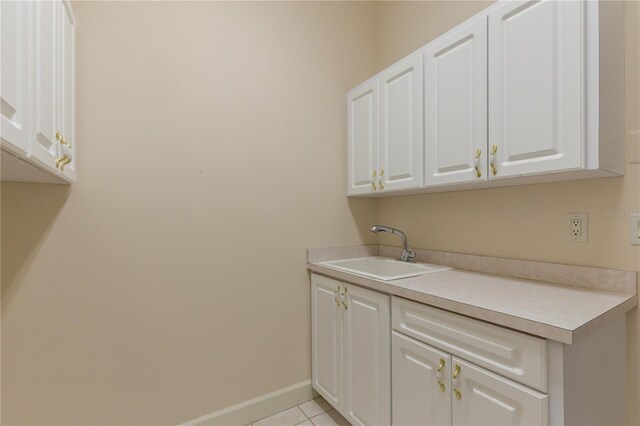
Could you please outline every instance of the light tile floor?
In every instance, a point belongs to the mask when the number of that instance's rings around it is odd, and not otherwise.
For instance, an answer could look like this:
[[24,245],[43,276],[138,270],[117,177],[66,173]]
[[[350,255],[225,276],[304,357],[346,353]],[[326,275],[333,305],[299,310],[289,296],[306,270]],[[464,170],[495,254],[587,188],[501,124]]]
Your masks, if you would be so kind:
[[328,404],[321,396],[292,408],[283,411],[253,423],[252,426],[292,426],[296,425],[301,426],[350,426],[346,419]]

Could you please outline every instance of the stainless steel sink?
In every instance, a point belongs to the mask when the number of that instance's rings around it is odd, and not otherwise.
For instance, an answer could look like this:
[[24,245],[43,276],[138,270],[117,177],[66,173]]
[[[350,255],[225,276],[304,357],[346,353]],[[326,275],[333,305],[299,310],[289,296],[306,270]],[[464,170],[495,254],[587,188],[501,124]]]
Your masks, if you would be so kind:
[[451,267],[421,263],[411,263],[383,257],[366,257],[362,258],[344,259],[317,263],[320,265],[342,271],[386,281],[417,276],[429,273],[438,272],[452,269]]

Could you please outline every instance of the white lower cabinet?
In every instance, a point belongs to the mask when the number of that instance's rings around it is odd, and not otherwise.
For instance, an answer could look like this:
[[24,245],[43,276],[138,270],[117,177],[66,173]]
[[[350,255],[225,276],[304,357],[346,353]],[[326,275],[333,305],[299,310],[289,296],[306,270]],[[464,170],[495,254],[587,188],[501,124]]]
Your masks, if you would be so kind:
[[353,425],[390,425],[391,416],[390,303],[390,296],[313,274],[311,287],[312,299],[312,386],[322,396]]
[[406,426],[421,425],[541,425],[548,424],[548,396],[451,355],[433,347],[393,331],[392,338],[393,393],[392,397],[393,417],[393,424]]
[[447,425],[451,423],[451,356],[445,352],[439,350],[394,331],[392,335],[392,402],[393,424],[406,426],[425,425]]
[[625,315],[610,319],[570,345],[544,339],[399,297],[384,294],[312,273],[311,282],[312,316],[312,387],[353,425],[439,426],[514,425],[625,425],[626,340]]
[[458,358],[453,358],[452,386],[453,400],[451,413],[453,425],[485,425],[489,426],[500,425],[548,425],[548,395],[541,393]]
[[342,307],[337,294],[340,290],[340,284],[333,280],[313,275],[311,290],[312,308],[312,368],[313,386],[318,393],[335,407],[338,411],[342,411],[343,396],[342,387],[342,360],[343,320]]

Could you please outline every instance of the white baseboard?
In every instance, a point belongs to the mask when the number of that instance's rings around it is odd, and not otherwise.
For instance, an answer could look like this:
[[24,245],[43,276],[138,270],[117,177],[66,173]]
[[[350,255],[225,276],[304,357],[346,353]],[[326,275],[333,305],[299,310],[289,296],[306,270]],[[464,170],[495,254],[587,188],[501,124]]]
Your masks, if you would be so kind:
[[242,426],[272,415],[284,410],[290,408],[319,396],[312,388],[310,379],[258,397],[183,423],[179,426],[202,426],[206,425],[223,426],[237,425]]

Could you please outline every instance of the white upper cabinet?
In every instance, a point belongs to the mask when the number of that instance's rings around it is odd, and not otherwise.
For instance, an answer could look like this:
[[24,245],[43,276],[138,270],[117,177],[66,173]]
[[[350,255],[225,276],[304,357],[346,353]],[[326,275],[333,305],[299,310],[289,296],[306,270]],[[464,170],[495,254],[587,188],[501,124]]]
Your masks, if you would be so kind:
[[[513,0],[497,2],[383,71],[349,93],[349,195],[377,195],[442,191],[614,176],[624,174],[624,2],[605,1]],[[379,114],[374,110],[379,100]]]
[[467,182],[481,182],[487,180],[487,105],[487,20],[485,16],[460,27],[429,45],[424,54],[425,128],[425,182],[426,186],[452,184]]
[[348,194],[352,195],[372,193],[377,190],[378,144],[378,83],[376,79],[371,79],[348,93]]
[[582,54],[584,11],[583,2],[577,1],[545,1],[507,2],[489,14],[489,137],[491,157],[491,179],[514,176],[582,169],[585,164],[585,133],[583,124],[585,103],[583,93],[584,81],[583,58]]
[[0,6],[0,14],[2,35],[1,39],[0,102],[0,135],[3,148],[18,155],[26,155],[28,151],[28,136],[29,102],[28,98],[29,52],[28,40],[31,29],[31,3],[24,1],[1,1]]
[[42,168],[57,172],[55,163],[58,155],[58,144],[55,136],[58,129],[59,110],[58,93],[58,66],[57,57],[58,53],[57,32],[59,27],[58,18],[59,2],[38,1],[34,3],[36,20],[36,28],[34,34],[34,66],[33,97],[34,105],[33,138],[31,142],[31,151],[32,159]]
[[365,195],[397,190],[417,188],[421,187],[423,182],[423,131],[422,68],[421,55],[415,54],[393,66],[380,75],[370,79],[348,93],[348,195]]
[[2,107],[3,149],[18,157],[3,155],[2,181],[62,183],[76,181],[76,161],[73,151],[75,147],[75,20],[70,2],[65,0],[56,1],[2,2]]
[[415,54],[392,66],[379,76],[380,98],[380,140],[378,180],[380,191],[413,188],[421,187],[423,180],[423,97],[422,80],[423,76],[421,55]]
[[75,18],[69,2],[62,2],[60,13],[60,29],[59,33],[60,41],[60,51],[59,55],[60,67],[60,74],[59,83],[60,91],[59,104],[60,108],[59,117],[59,131],[62,139],[58,141],[60,152],[59,170],[69,181],[76,181],[76,163],[74,155],[75,137]]

